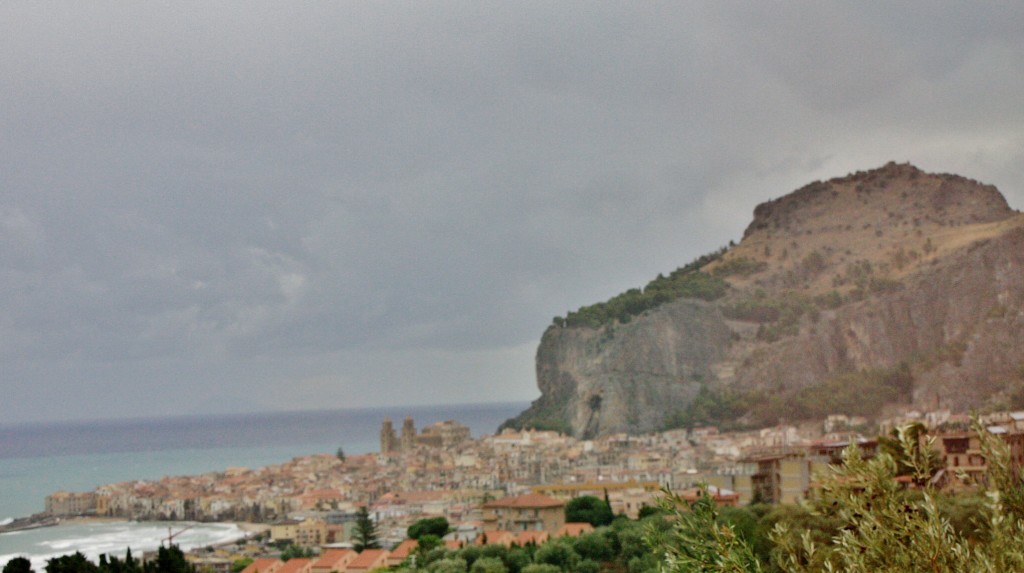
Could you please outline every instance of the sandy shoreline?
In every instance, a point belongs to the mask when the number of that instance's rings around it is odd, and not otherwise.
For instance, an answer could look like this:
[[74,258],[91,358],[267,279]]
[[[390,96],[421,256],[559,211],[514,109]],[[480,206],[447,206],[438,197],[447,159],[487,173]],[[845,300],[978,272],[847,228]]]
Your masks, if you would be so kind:
[[58,521],[63,524],[82,524],[105,523],[125,522],[130,520],[121,518],[90,516],[75,516],[73,517],[59,518]]

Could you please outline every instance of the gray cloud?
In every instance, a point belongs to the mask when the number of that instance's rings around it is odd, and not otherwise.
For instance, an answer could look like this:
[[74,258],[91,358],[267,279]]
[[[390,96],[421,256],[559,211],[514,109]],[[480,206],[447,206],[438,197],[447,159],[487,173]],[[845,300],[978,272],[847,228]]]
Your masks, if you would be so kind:
[[100,6],[0,5],[0,289],[0,378],[5,386],[0,418],[7,420],[533,398],[532,349],[553,315],[614,295],[741,236],[755,204],[812,181],[895,161],[911,161],[927,170],[956,172],[998,185],[1015,208],[1024,204],[1024,110],[1024,11],[1020,7],[917,3],[881,8],[852,3],[792,3],[755,6],[746,3],[582,4],[189,4],[158,6],[113,2]]

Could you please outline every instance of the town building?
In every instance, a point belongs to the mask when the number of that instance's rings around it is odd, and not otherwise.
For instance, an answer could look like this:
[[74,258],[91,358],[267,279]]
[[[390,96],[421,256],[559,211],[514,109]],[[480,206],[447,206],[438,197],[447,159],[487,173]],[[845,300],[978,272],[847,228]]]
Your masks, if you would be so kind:
[[383,421],[380,433],[380,451],[382,454],[386,454],[394,452],[398,449],[398,442],[392,422],[390,418],[385,417]]
[[64,491],[58,491],[45,498],[45,511],[48,515],[55,516],[74,516],[92,514],[96,513],[96,494],[92,492],[77,493]]
[[454,448],[469,440],[471,436],[469,428],[453,420],[438,422],[425,427],[417,438],[417,444],[437,448]]
[[530,531],[545,531],[553,533],[559,530],[565,523],[564,509],[565,503],[558,499],[534,493],[512,497],[508,497],[488,502],[482,505],[483,513],[482,519],[485,533],[492,531],[507,531],[511,532]]
[[[938,432],[934,434],[934,446],[943,462],[944,470],[941,481],[953,489],[964,487],[971,487],[983,483],[988,469],[988,462],[982,451],[980,436],[973,430],[960,431]],[[986,428],[990,433],[1002,439],[1008,445],[1010,457],[1009,461],[1012,471],[1019,473],[1024,463],[1024,431],[1013,429],[1014,426],[993,425]]]
[[412,417],[406,417],[401,430],[400,443],[400,449],[404,452],[412,451],[416,445],[416,430]]
[[302,547],[318,547],[328,542],[328,524],[324,521],[319,519],[291,520],[277,521],[270,526],[270,538],[275,541],[290,541]]

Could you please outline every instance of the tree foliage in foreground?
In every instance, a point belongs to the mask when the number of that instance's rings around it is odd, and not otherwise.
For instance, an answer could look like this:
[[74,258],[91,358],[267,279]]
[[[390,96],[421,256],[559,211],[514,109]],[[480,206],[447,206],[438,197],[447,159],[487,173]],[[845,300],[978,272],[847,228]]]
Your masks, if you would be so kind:
[[[719,522],[719,511],[707,495],[690,506],[670,493],[662,498],[662,505],[674,519],[668,531],[649,530],[646,537],[662,560],[662,573],[714,572],[753,573],[772,569],[796,573],[827,572],[871,573],[936,572],[983,572],[1024,571],[1024,549],[1018,541],[1024,536],[1023,506],[1024,490],[1011,468],[1009,448],[1005,442],[975,423],[974,428],[982,438],[982,451],[989,464],[984,502],[977,528],[985,535],[969,536],[954,527],[940,509],[936,493],[926,487],[922,492],[907,492],[895,478],[900,468],[891,454],[883,452],[871,460],[863,460],[856,446],[844,451],[843,463],[823,479],[820,495],[810,508],[812,514],[838,522],[835,534],[825,542],[813,539],[811,529],[798,530],[784,521],[777,524],[770,536],[774,545],[771,565],[762,562],[734,525]],[[917,481],[933,470],[926,456],[922,456],[914,432],[904,431],[897,434],[902,462]]]
[[[124,561],[112,555],[100,554],[98,563],[90,562],[80,551],[48,559],[45,568],[45,573],[195,573],[195,569],[187,560],[184,554],[176,544],[169,547],[160,546],[156,558],[143,564],[133,558],[130,548],[126,551]],[[30,562],[24,558],[14,558],[4,568],[2,573],[33,573]]]

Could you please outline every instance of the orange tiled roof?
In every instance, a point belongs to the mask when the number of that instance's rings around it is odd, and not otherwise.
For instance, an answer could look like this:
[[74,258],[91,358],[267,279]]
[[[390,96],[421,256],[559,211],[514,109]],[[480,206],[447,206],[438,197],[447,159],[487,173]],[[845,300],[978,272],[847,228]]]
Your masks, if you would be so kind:
[[530,543],[537,545],[545,543],[549,540],[550,536],[546,531],[522,531],[516,537],[515,542],[517,545],[524,546]]
[[478,545],[491,545],[500,544],[508,546],[515,541],[515,534],[509,531],[503,530],[493,530],[489,531],[485,531],[479,535],[474,543]]
[[330,569],[336,566],[341,561],[346,560],[350,555],[354,555],[354,551],[350,549],[346,549],[329,549],[323,552],[318,560],[312,565],[316,569]]
[[400,561],[408,557],[418,546],[418,541],[413,539],[407,539],[402,541],[399,545],[392,550],[388,560],[398,559]]
[[381,549],[365,549],[348,565],[347,569],[367,569],[374,566],[381,557],[382,555],[386,555],[388,551]]
[[313,564],[312,559],[304,558],[293,558],[284,563],[275,573],[303,573],[310,570]]
[[244,573],[274,573],[285,563],[279,559],[273,558],[257,558],[241,572]]
[[537,493],[532,493],[513,497],[508,497],[486,503],[483,507],[486,508],[551,508],[562,507],[565,505],[563,501]]
[[594,527],[590,523],[582,522],[571,522],[563,525],[556,533],[557,537],[567,536],[572,537],[578,537],[584,533],[594,531]]

